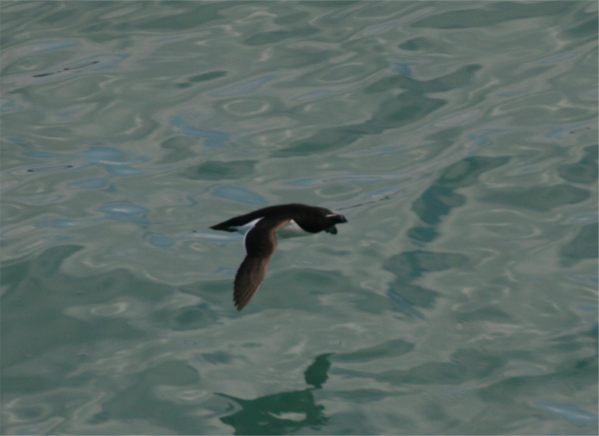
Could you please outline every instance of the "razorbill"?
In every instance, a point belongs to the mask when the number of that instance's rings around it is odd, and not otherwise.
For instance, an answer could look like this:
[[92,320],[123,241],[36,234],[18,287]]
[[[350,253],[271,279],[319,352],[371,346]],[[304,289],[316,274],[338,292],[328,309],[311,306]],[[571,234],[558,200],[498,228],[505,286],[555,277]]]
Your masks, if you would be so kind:
[[246,306],[259,287],[265,276],[270,259],[277,246],[277,231],[290,230],[295,230],[304,234],[317,233],[323,231],[333,234],[337,234],[336,224],[346,223],[347,219],[342,215],[325,208],[310,206],[302,204],[286,204],[267,207],[243,215],[237,216],[211,227],[212,229],[233,232],[240,232],[245,234],[246,257],[238,268],[234,283],[234,295],[233,300],[238,311]]

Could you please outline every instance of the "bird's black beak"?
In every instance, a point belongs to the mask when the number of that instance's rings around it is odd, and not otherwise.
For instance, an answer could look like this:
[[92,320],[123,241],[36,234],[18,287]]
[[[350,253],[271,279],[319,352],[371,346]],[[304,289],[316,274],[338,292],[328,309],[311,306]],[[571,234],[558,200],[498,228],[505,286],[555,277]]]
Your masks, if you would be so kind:
[[347,223],[348,221],[344,215],[337,215],[337,222],[340,223]]

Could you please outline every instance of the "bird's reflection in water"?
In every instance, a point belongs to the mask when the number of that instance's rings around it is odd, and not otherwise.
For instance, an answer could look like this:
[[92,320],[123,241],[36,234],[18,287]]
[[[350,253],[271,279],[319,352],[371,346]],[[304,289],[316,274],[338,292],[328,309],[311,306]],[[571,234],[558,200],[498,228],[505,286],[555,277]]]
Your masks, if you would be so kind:
[[286,434],[306,428],[317,429],[326,423],[328,419],[324,413],[324,406],[316,404],[313,394],[313,390],[321,388],[328,378],[328,372],[331,366],[329,358],[331,354],[324,354],[318,356],[304,373],[304,378],[307,385],[306,389],[269,395],[250,400],[246,400],[223,394],[217,394],[233,401],[239,406],[239,410],[232,414],[220,418],[222,422],[233,427],[236,434]]

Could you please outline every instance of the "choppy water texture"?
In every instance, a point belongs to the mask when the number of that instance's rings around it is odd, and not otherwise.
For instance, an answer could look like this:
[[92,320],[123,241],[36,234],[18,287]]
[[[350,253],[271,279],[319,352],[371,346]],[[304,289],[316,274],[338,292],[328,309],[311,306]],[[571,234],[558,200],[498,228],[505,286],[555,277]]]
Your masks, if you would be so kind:
[[[2,26],[2,176],[2,295],[1,318],[2,431],[6,433],[143,434],[597,434],[597,2],[506,2],[16,2],[0,3]],[[294,201],[344,210],[349,220],[336,236],[325,234],[282,241],[261,291],[242,313],[232,306],[232,279],[243,254],[242,237],[208,230],[210,225],[260,206]]]

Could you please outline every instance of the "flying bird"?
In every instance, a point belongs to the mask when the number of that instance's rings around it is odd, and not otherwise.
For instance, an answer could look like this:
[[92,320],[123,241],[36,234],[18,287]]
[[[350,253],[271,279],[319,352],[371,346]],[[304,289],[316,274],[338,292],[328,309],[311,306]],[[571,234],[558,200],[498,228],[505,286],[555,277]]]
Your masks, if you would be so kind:
[[242,215],[234,217],[210,227],[215,230],[245,233],[246,256],[237,270],[234,283],[234,299],[235,307],[239,310],[246,306],[264,279],[270,259],[277,246],[277,231],[291,235],[317,233],[323,231],[333,234],[337,233],[336,224],[346,223],[347,219],[342,215],[325,208],[299,204],[286,204],[267,207]]

